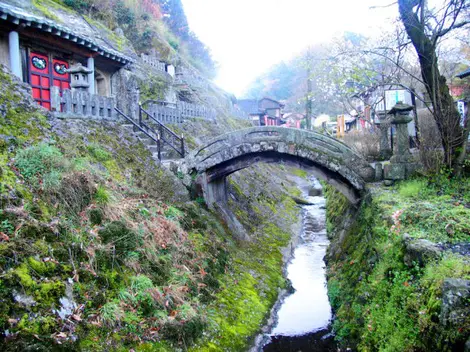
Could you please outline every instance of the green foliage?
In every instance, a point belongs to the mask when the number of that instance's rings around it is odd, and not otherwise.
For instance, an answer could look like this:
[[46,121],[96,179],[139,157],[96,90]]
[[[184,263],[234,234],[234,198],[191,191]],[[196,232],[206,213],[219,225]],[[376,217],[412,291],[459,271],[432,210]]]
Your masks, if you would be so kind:
[[167,87],[167,83],[161,78],[154,76],[150,76],[144,81],[140,81],[140,98],[142,102],[149,100],[163,100],[164,98]]
[[124,313],[121,307],[115,302],[108,302],[101,307],[100,311],[100,315],[102,320],[104,324],[110,327],[112,327],[119,323],[124,316]]
[[87,146],[88,151],[93,158],[100,162],[105,162],[110,160],[111,158],[111,154],[107,151],[103,149],[100,145],[93,143]]
[[135,232],[129,229],[124,222],[120,221],[113,221],[105,226],[105,227],[98,232],[104,244],[110,243],[114,245],[116,252],[121,254],[135,250],[138,246],[142,244],[142,240],[139,235]]
[[94,193],[94,198],[97,204],[104,205],[108,204],[110,200],[110,195],[108,191],[104,186],[100,185],[99,185],[96,190],[95,195]]
[[63,3],[73,9],[79,12],[80,13],[84,13],[88,10],[89,10],[92,5],[92,2],[88,0],[63,0]]
[[340,215],[345,213],[345,204],[338,201],[338,193],[328,187],[324,188],[327,199],[327,215],[332,217],[328,230],[336,256],[330,257],[328,271],[328,294],[337,317],[334,323],[336,338],[343,346],[357,346],[358,350],[400,351],[429,350],[449,351],[465,341],[470,333],[470,323],[457,326],[448,325],[444,326],[440,323],[441,292],[443,280],[448,277],[469,279],[470,265],[460,256],[445,254],[440,260],[427,263],[423,267],[405,265],[402,234],[407,233],[413,236],[441,242],[468,241],[470,232],[463,218],[468,218],[470,213],[455,200],[464,195],[463,189],[467,189],[467,180],[462,180],[459,185],[451,185],[446,182],[428,184],[428,179],[417,179],[400,183],[396,190],[384,189],[375,189],[372,200],[363,203],[351,227],[339,238],[338,226],[342,220]]
[[15,229],[13,224],[12,224],[10,220],[6,219],[0,222],[0,232],[3,232],[10,235],[13,234],[14,229]]
[[179,221],[178,220],[183,216],[183,213],[178,209],[172,206],[170,206],[165,210],[164,214],[166,218]]
[[294,168],[293,170],[293,174],[299,177],[306,179],[308,177],[308,173],[305,170],[297,168]]
[[45,189],[49,189],[57,186],[60,182],[60,173],[66,169],[67,165],[63,155],[57,147],[42,143],[25,149],[23,149],[18,151],[15,157],[15,165],[19,170],[23,177],[30,182],[36,188],[42,187]]
[[418,196],[420,192],[420,191],[424,190],[427,186],[427,180],[418,179],[416,180],[405,181],[401,183],[400,183],[398,191],[400,195],[401,196],[407,198],[414,198]]

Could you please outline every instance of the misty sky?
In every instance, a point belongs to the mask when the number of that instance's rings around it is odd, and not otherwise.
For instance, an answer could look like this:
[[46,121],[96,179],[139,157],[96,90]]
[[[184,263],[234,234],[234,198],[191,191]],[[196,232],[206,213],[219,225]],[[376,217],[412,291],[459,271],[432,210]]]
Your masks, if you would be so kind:
[[182,0],[190,27],[206,45],[211,48],[213,56],[220,66],[218,76],[214,81],[224,89],[240,96],[251,81],[274,64],[292,57],[311,44],[324,42],[344,31],[358,32],[370,36],[380,35],[382,27],[389,27],[398,14],[396,5],[372,10],[369,6],[391,5],[394,0]]

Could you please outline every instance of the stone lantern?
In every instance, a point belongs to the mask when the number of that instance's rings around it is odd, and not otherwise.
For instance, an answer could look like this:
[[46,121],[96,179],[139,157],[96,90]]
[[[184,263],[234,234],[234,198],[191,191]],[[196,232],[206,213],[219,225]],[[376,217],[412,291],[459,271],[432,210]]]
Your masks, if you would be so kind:
[[88,91],[90,86],[89,77],[93,70],[86,68],[82,64],[78,63],[70,67],[67,71],[70,75],[71,79],[71,88],[76,89],[80,91]]
[[416,165],[413,160],[413,157],[410,152],[409,147],[409,138],[407,124],[413,120],[409,113],[413,110],[413,106],[399,102],[387,113],[392,116],[391,123],[396,126],[396,132],[397,140],[393,155],[390,160],[390,164],[385,166],[384,174],[386,180],[397,180],[404,179],[416,170]]
[[380,154],[381,160],[387,160],[391,157],[392,153],[391,149],[388,135],[389,129],[389,120],[387,119],[387,115],[386,111],[378,111],[377,113],[379,129],[380,129]]

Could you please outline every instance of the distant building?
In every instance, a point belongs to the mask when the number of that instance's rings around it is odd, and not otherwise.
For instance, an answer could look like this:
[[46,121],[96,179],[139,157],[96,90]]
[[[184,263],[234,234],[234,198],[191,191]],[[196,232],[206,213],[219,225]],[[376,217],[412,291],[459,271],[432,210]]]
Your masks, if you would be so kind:
[[265,97],[259,100],[252,99],[248,99],[238,100],[237,106],[251,116],[253,123],[260,126],[279,126],[285,123],[282,119],[283,115],[282,110],[284,108],[284,104],[280,103],[280,102],[270,98]]
[[282,120],[284,121],[284,125],[285,127],[296,128],[301,128],[301,121],[305,119],[305,115],[300,113],[287,113],[283,115]]

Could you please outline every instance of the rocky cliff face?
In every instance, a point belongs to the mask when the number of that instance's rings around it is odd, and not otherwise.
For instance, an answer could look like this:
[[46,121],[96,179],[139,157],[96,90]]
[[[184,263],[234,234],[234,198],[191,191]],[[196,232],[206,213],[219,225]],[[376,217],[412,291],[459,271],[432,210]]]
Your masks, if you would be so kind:
[[444,179],[432,184],[423,179],[404,182],[392,189],[380,187],[373,188],[371,197],[363,202],[359,209],[353,208],[338,192],[326,186],[328,231],[331,243],[328,253],[328,289],[330,300],[336,315],[334,326],[336,337],[343,347],[352,347],[361,350],[388,350],[392,351],[433,350],[446,351],[463,350],[470,336],[469,318],[470,314],[468,285],[470,278],[470,265],[466,248],[468,241],[468,222],[463,219],[470,215],[467,207],[469,184],[450,185]]

